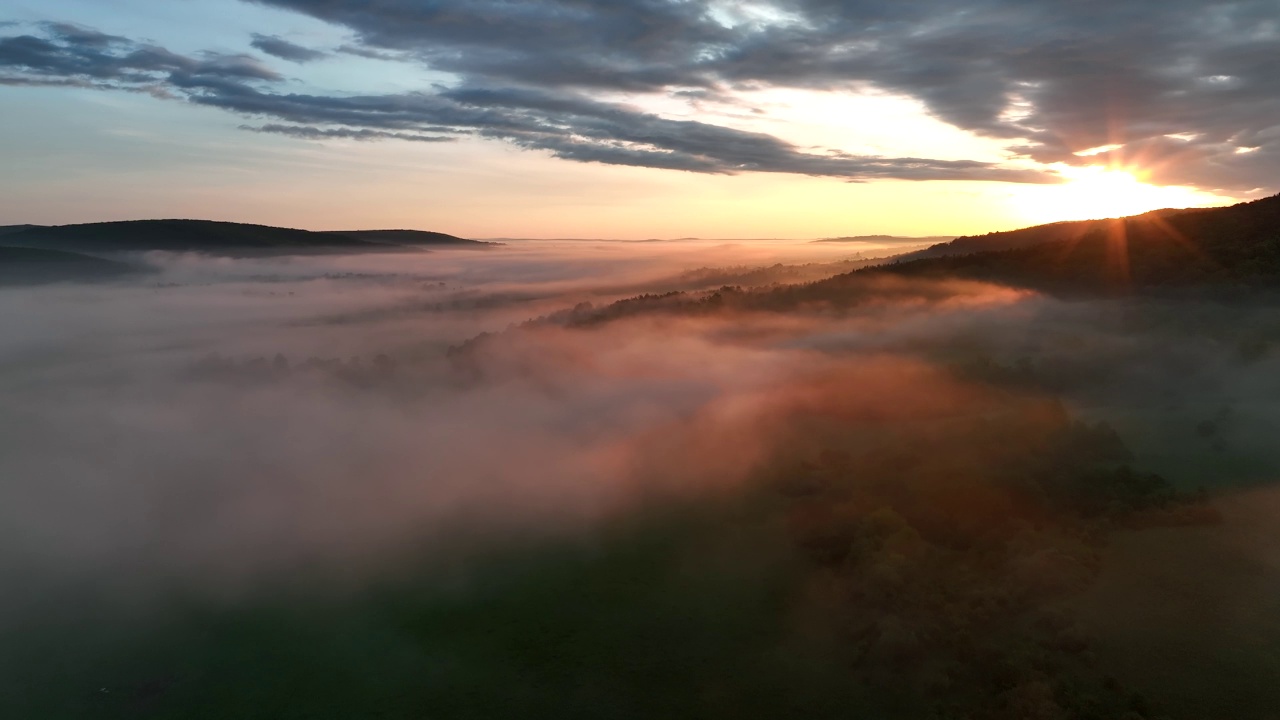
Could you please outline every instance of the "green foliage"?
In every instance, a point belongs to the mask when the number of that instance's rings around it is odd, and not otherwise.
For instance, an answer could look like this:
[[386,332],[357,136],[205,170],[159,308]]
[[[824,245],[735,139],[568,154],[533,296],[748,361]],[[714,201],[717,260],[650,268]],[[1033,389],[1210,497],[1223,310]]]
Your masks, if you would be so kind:
[[1153,510],[1202,506],[1203,498],[1177,496],[1161,478],[1130,469],[1131,455],[1112,427],[1072,421],[1056,401],[998,400],[981,414],[948,422],[898,427],[894,437],[868,445],[849,435],[842,449],[826,449],[818,457],[776,470],[769,481],[785,504],[791,539],[813,566],[802,602],[851,648],[851,678],[872,689],[881,716],[981,718],[1070,717],[1119,718],[1136,711],[1147,717],[1149,707],[1135,707],[1127,693],[1096,671],[1086,640],[1054,606],[1089,585],[1097,573],[1107,530]]

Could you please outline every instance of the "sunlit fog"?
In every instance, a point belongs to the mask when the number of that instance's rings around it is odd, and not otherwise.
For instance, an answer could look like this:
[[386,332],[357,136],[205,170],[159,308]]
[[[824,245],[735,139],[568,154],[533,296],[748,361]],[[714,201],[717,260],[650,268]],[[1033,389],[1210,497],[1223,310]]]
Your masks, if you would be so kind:
[[1280,8],[1276,0],[116,0],[0,0],[0,720],[1276,720],[1280,713]]

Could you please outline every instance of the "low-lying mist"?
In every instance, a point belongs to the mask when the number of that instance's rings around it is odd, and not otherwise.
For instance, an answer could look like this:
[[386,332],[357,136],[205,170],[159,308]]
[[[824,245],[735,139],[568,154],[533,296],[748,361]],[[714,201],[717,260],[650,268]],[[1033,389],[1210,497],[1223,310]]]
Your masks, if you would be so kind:
[[[1275,479],[1280,389],[1274,298],[1068,300],[985,283],[881,278],[788,289],[851,271],[887,249],[831,244],[673,242],[515,241],[490,250],[262,259],[150,254],[151,274],[112,282],[0,289],[0,584],[0,627],[29,640],[14,646],[45,663],[5,690],[14,706],[49,717],[256,717],[364,715],[320,710],[348,701],[386,717],[589,716],[782,717],[789,698],[810,717],[842,716],[852,703],[884,716],[918,717],[914,696],[982,704],[955,688],[980,681],[928,665],[1023,643],[1016,625],[1095,573],[1108,527],[1208,517],[1206,496]],[[1093,666],[1076,655],[995,688],[1003,717],[1033,717],[1017,707],[1072,707],[1050,676]],[[251,672],[280,672],[260,652],[281,652],[280,663],[341,675],[341,695],[297,698],[298,683],[242,685]],[[1098,683],[1098,718],[1156,712]],[[391,583],[390,599],[318,612],[311,604],[381,592]],[[933,646],[959,626],[977,646]],[[872,692],[885,673],[906,679],[885,697]],[[94,638],[115,622],[128,633]],[[222,709],[187,715],[194,702]]]
[[[72,571],[155,578],[153,570],[202,579],[345,555],[456,524],[500,516],[517,525],[537,515],[598,516],[636,490],[624,466],[627,445],[648,428],[688,416],[716,399],[774,380],[790,361],[770,347],[725,348],[694,327],[660,340],[649,327],[526,340],[520,356],[536,373],[513,373],[484,384],[468,383],[446,354],[451,345],[581,302],[607,302],[651,285],[697,287],[701,277],[681,284],[681,275],[725,254],[719,245],[658,251],[655,244],[581,243],[515,246],[500,250],[255,260],[156,254],[145,258],[159,271],[139,281],[4,290],[0,379],[7,401],[1,411],[4,541],[9,561],[48,572]],[[760,244],[742,251],[740,260],[787,259],[800,255],[824,268],[849,254]]]

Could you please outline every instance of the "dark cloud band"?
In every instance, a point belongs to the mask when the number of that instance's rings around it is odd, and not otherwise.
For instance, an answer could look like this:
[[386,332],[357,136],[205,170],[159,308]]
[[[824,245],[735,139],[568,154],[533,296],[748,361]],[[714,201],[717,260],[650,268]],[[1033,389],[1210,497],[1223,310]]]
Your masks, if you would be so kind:
[[306,63],[326,58],[326,53],[298,45],[278,37],[254,33],[251,46],[262,52],[278,58],[297,63]]
[[1049,183],[1056,178],[1040,172],[1002,168],[984,162],[854,156],[849,154],[807,152],[775,137],[691,120],[672,120],[624,105],[602,102],[577,89],[464,85],[428,93],[340,97],[280,92],[284,79],[251,56],[209,54],[194,58],[81,28],[47,25],[40,36],[24,35],[0,39],[0,84],[60,85],[150,92],[248,116],[288,122],[245,127],[258,131],[307,139],[401,140],[438,142],[467,135],[501,140],[568,160],[718,174],[750,172],[796,173],[858,181],[886,178],[922,180],[959,179]]
[[1086,163],[1075,152],[1119,143],[1124,162],[1145,165],[1156,181],[1235,190],[1280,188],[1280,74],[1272,69],[1280,55],[1280,9],[1273,0],[1079,0],[922,0],[910,3],[875,0],[525,0],[518,4],[497,0],[386,0],[373,4],[359,0],[253,0],[266,5],[295,10],[354,30],[365,47],[410,53],[432,67],[458,73],[474,84],[521,84],[547,89],[690,90],[730,91],[743,87],[791,87],[844,90],[864,83],[921,100],[933,115],[966,130],[1021,143],[1021,151],[1038,162]]
[[261,126],[241,125],[239,129],[268,134],[274,134],[308,140],[347,139],[364,141],[389,139],[419,142],[449,142],[457,139],[452,137],[424,135],[413,133],[402,133],[362,129],[330,128],[274,124],[266,124]]

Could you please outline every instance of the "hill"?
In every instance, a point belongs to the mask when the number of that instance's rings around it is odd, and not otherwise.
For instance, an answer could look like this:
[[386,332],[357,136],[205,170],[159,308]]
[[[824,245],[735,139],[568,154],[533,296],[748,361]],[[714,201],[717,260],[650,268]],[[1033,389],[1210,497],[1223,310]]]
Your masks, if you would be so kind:
[[143,220],[26,228],[3,236],[3,245],[86,253],[155,251],[192,252],[233,255],[270,255],[326,253],[384,252],[407,248],[419,248],[431,244],[484,247],[488,245],[436,233],[409,231],[312,232],[304,230],[249,224],[195,220]]
[[[1280,283],[1280,196],[1223,208],[1155,212],[1128,218],[1089,222],[1063,240],[1048,239],[1029,247],[918,259],[901,259],[854,270],[819,281],[762,288],[727,286],[711,293],[676,291],[630,297],[603,307],[582,307],[549,319],[571,326],[588,326],[633,316],[655,314],[703,314],[729,310],[784,312],[817,307],[845,308],[867,303],[891,301],[942,301],[956,293],[952,283],[916,283],[912,278],[974,280],[1065,294],[1108,294],[1166,289],[1276,288]],[[1042,228],[1022,236],[1034,237]]]
[[908,260],[1024,248],[1045,243],[1078,240],[1092,233],[1110,228],[1122,220],[1155,221],[1188,211],[1175,209],[1163,209],[1128,218],[1116,219],[1100,219],[1080,221],[1066,221],[1008,231],[991,232],[980,236],[964,236],[911,253],[903,255],[901,259]]
[[32,229],[37,228],[42,226],[26,224],[18,225],[0,226],[0,236],[21,232]]
[[952,276],[1053,290],[1114,290],[1202,285],[1273,285],[1280,280],[1280,195],[1229,207],[1155,212],[1128,218],[1061,224],[999,234],[994,243],[1027,242],[1029,246],[903,260],[863,272],[884,272],[914,276]]
[[316,234],[331,236],[339,236],[365,242],[385,245],[416,246],[490,247],[500,245],[499,243],[471,240],[437,232],[398,229],[389,230],[324,231]]
[[86,281],[111,279],[139,272],[138,268],[122,263],[75,253],[52,250],[16,247],[0,247],[0,285],[37,284],[56,282]]
[[833,243],[896,243],[913,244],[934,243],[943,244],[956,239],[952,236],[908,237],[881,235],[869,235],[865,236],[857,236],[828,238],[812,241],[814,244]]

